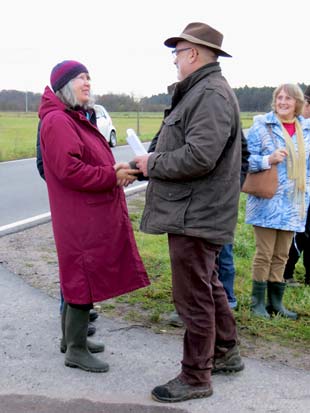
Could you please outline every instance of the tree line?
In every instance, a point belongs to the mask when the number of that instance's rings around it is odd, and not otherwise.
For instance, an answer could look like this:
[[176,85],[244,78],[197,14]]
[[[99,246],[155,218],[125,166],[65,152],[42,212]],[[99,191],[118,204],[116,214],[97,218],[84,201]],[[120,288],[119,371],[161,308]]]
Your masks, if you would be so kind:
[[[109,112],[161,112],[170,105],[171,97],[169,94],[162,93],[148,97],[144,97],[138,101],[132,96],[124,94],[108,94],[95,96],[96,103],[103,105]],[[246,86],[234,89],[242,112],[267,112],[271,110],[272,93],[276,87],[251,87]],[[37,112],[41,97],[39,93],[16,91],[18,90],[2,90],[0,93],[0,111],[28,112]],[[303,82],[300,86],[304,91],[306,86]]]

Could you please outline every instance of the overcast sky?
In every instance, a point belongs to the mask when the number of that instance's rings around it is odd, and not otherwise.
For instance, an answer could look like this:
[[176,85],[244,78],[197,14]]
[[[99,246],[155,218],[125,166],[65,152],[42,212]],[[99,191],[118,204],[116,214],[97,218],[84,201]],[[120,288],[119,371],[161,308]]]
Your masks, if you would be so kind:
[[124,93],[139,97],[166,92],[167,85],[176,81],[176,72],[170,50],[162,44],[166,38],[179,35],[188,23],[198,21],[207,23],[224,34],[223,49],[234,56],[231,58],[220,58],[223,73],[232,87],[253,86],[276,86],[282,82],[310,84],[309,46],[310,42],[310,0],[296,0],[289,3],[279,0],[152,0],[40,0],[10,0],[4,2],[1,7],[0,44],[0,89],[26,90],[41,93],[49,80],[51,69],[58,62],[69,59],[81,61],[88,67],[92,80],[92,87],[95,94]]

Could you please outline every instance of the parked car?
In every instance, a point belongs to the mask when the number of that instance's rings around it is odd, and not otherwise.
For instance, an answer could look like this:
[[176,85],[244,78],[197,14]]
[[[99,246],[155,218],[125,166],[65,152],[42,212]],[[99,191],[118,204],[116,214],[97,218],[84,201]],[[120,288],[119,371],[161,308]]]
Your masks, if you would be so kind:
[[111,118],[106,109],[101,105],[96,104],[94,107],[96,113],[97,125],[98,128],[100,132],[105,138],[111,147],[115,147],[117,143],[116,130],[114,126]]

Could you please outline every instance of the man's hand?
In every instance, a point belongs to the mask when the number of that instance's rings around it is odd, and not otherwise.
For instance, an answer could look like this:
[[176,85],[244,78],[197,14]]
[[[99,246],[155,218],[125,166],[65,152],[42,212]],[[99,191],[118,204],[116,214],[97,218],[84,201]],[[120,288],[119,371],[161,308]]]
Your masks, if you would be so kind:
[[113,165],[113,166],[116,172],[117,171],[120,169],[130,169],[130,166],[128,162],[118,162]]
[[151,154],[145,154],[147,155],[136,156],[134,159],[134,160],[136,163],[137,168],[138,166],[140,173],[141,171],[146,178],[148,175],[147,167],[148,159],[150,155]]

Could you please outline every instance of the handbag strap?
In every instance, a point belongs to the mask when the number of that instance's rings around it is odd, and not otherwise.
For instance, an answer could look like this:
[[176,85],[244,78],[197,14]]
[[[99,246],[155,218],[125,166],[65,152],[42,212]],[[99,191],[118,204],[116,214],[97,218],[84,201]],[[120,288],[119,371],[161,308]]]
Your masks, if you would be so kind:
[[276,149],[278,149],[278,147],[279,147],[276,139],[275,138],[270,124],[267,124],[267,129],[270,136],[273,142]]

